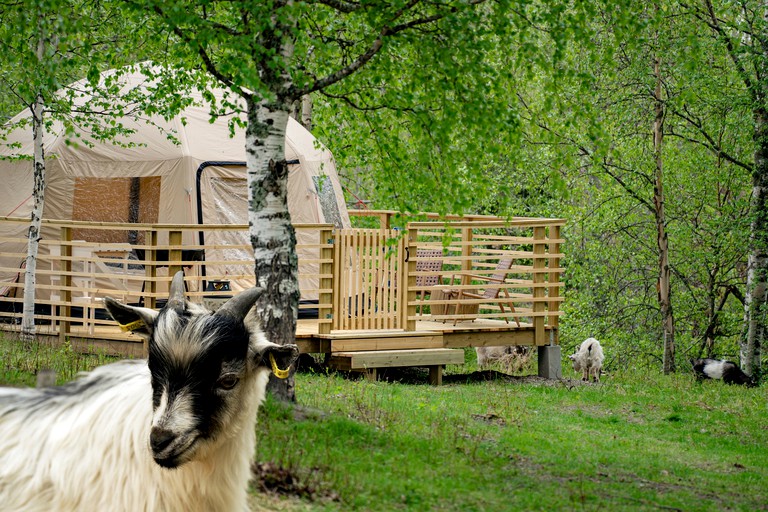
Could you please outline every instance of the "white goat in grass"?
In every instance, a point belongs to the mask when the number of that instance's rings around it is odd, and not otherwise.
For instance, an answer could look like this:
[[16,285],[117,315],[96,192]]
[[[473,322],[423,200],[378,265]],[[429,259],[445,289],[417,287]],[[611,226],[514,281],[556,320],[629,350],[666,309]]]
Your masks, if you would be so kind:
[[582,380],[588,381],[591,376],[595,382],[599,382],[602,365],[604,358],[604,354],[601,346],[598,340],[594,338],[589,338],[581,343],[576,353],[569,356],[573,364],[574,371],[582,372]]
[[111,315],[120,324],[149,338],[149,359],[119,362],[98,368],[78,380],[57,388],[25,389],[0,389],[0,509],[18,511],[241,511],[247,509],[247,487],[256,440],[255,427],[258,408],[263,399],[270,370],[287,369],[299,355],[296,345],[279,346],[266,340],[251,309],[262,290],[254,288],[233,297],[214,314],[184,299],[182,273],[176,274],[171,285],[168,303],[161,311],[124,305],[108,298],[104,301]]

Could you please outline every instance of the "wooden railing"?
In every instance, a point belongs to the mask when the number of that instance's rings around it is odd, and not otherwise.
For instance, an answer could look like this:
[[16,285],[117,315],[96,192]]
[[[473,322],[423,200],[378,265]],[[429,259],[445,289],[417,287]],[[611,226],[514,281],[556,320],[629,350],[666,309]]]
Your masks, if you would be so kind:
[[[366,212],[373,219],[380,219],[381,225],[363,229],[338,230],[329,225],[296,225],[299,257],[299,276],[302,299],[299,315],[316,316],[319,334],[353,330],[416,330],[419,321],[438,322],[446,326],[467,325],[535,328],[538,345],[544,343],[545,332],[557,327],[560,313],[562,220],[517,218],[506,220],[490,217],[440,219],[435,216],[393,228],[394,212]],[[123,340],[119,333],[111,334],[107,327],[115,328],[103,310],[103,298],[108,295],[129,303],[158,308],[166,296],[172,274],[183,268],[189,299],[212,306],[241,289],[253,286],[253,254],[244,225],[163,225],[44,221],[36,274],[36,322],[39,333]],[[0,218],[0,225],[15,225],[14,235],[0,238],[0,287],[7,286],[7,292],[0,297],[0,319],[8,329],[21,323],[25,271],[20,267],[26,256],[26,219]],[[460,291],[481,292],[490,285],[485,277],[492,275],[501,259],[513,260],[502,283],[492,283],[502,290],[496,298],[460,297]]]
[[[500,321],[517,326],[531,326],[536,330],[537,344],[543,344],[546,328],[556,333],[561,301],[561,246],[564,241],[561,237],[562,219],[516,218],[505,220],[490,216],[442,217],[435,214],[422,215],[426,220],[411,222],[394,211],[350,211],[351,217],[362,216],[378,221],[381,233],[388,232],[396,221],[404,227],[390,232],[405,242],[405,254],[391,258],[403,267],[398,269],[398,282],[407,283],[407,288],[396,306],[397,327],[414,331],[416,321],[427,320],[456,324],[477,320]],[[427,248],[442,254],[442,265],[433,270],[419,270],[420,261],[434,260],[436,256],[418,257]],[[512,260],[503,283],[491,283],[487,278],[494,275],[501,259]],[[480,296],[490,286],[499,288],[498,298],[478,298],[463,295],[463,290]],[[431,275],[438,285],[428,282]]]
[[[104,314],[103,299],[108,296],[133,304],[156,308],[165,300],[171,278],[179,270],[184,269],[187,296],[193,301],[213,307],[241,289],[253,286],[254,260],[245,225],[164,225],[103,223],[44,220],[36,270],[36,324],[38,333],[65,336],[96,336],[108,339],[123,339],[120,334],[113,335],[99,327],[115,326]],[[331,225],[296,225],[298,251],[302,256],[299,262],[299,277],[303,299],[299,313],[317,316],[317,309],[330,310],[332,246],[328,241]],[[0,299],[0,320],[6,329],[19,325],[21,320],[24,290],[24,270],[27,248],[25,230],[29,219],[0,218],[0,224],[19,228],[3,230],[17,235],[0,237],[0,288],[6,288]],[[107,241],[103,240],[128,240],[130,235],[134,243]],[[328,313],[319,323],[331,324]]]

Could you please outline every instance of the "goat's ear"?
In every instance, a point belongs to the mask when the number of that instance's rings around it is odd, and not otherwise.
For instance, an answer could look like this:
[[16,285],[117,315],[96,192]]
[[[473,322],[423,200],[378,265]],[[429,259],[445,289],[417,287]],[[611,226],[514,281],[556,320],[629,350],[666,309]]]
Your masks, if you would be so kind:
[[105,297],[104,301],[106,308],[112,317],[124,331],[133,332],[147,338],[151,336],[158,313],[158,312],[150,308],[136,307],[123,304],[110,297]]
[[570,355],[568,356],[571,361],[572,359],[572,361],[576,359],[576,356],[574,355]]
[[293,344],[279,345],[269,342],[258,345],[256,352],[256,361],[258,366],[269,368],[278,378],[286,378],[291,367],[298,358],[299,352],[297,345]]

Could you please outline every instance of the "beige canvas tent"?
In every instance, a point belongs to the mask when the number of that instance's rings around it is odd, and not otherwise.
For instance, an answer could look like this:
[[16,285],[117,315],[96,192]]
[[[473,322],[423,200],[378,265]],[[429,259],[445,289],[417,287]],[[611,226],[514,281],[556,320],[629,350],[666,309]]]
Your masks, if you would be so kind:
[[[135,134],[119,139],[119,143],[70,144],[56,125],[46,133],[46,190],[44,218],[90,221],[189,224],[247,223],[247,197],[244,132],[241,128],[230,138],[227,119],[221,118],[211,124],[208,107],[201,105],[188,108],[180,115],[168,122],[158,118],[145,122],[123,119],[125,125],[135,130]],[[340,227],[349,227],[349,221],[332,154],[292,118],[288,124],[286,140],[286,158],[289,163],[288,200],[293,223],[330,223]],[[29,217],[32,207],[33,174],[30,160],[0,160],[0,216]],[[31,127],[11,133],[0,146],[0,156],[32,155]],[[0,232],[0,253],[23,252],[23,247],[10,248],[3,238],[24,235],[20,233]],[[122,77],[126,87],[140,87],[146,78],[139,72]],[[317,289],[317,283],[301,283],[303,301],[317,299],[316,294],[303,291]],[[0,272],[0,285],[16,277],[13,271]],[[0,261],[1,268],[18,268],[18,261]],[[203,230],[192,243],[210,243]],[[232,282],[233,289],[252,286],[252,282]],[[206,255],[210,261],[226,259],[227,254]],[[81,236],[124,236],[120,233],[98,234],[91,232]],[[30,114],[24,111],[10,122],[15,122]],[[300,252],[298,260],[317,258]],[[133,242],[128,240],[105,239],[104,242]],[[165,133],[172,133],[179,143],[177,145]],[[87,140],[89,134],[81,132],[82,139]],[[0,225],[0,229],[9,230],[10,226]]]

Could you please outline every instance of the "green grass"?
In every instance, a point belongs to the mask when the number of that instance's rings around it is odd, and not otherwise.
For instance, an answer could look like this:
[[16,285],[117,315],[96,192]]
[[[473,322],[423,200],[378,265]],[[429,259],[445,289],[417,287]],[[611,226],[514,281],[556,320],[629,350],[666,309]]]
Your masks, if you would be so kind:
[[[285,470],[304,499],[254,496],[254,506],[272,510],[453,511],[560,510],[768,510],[768,394],[765,387],[749,389],[710,381],[698,384],[686,373],[665,377],[654,372],[630,370],[605,377],[600,384],[581,385],[574,381],[557,382],[528,379],[451,383],[438,387],[428,386],[426,376],[416,384],[374,382],[337,375],[297,374],[298,410],[268,399],[259,418],[256,461]],[[24,347],[18,341],[0,338],[1,385],[34,385],[36,370],[54,368],[62,382],[111,358],[77,354],[66,347],[57,349],[35,344]],[[451,367],[447,373],[469,373],[475,369],[470,355],[466,367]],[[576,377],[566,368],[566,377]]]
[[259,443],[257,460],[273,462],[291,470],[307,486],[338,496],[335,500],[316,500],[309,505],[310,510],[430,510],[455,511],[548,510],[765,510],[768,506],[768,456],[768,415],[765,390],[726,386],[719,382],[695,383],[690,375],[663,376],[630,371],[609,377],[597,385],[567,385],[560,383],[495,381],[431,386],[351,380],[337,375],[297,375],[296,382],[299,405],[324,412],[298,421],[271,401],[263,409],[258,429]]
[[101,353],[85,354],[74,351],[68,343],[62,346],[55,346],[37,341],[21,342],[17,336],[0,332],[0,385],[9,386],[35,386],[37,374],[44,370],[51,370],[56,372],[56,380],[59,385],[75,378],[78,373],[90,370],[97,366],[117,360],[117,358],[108,356]]

